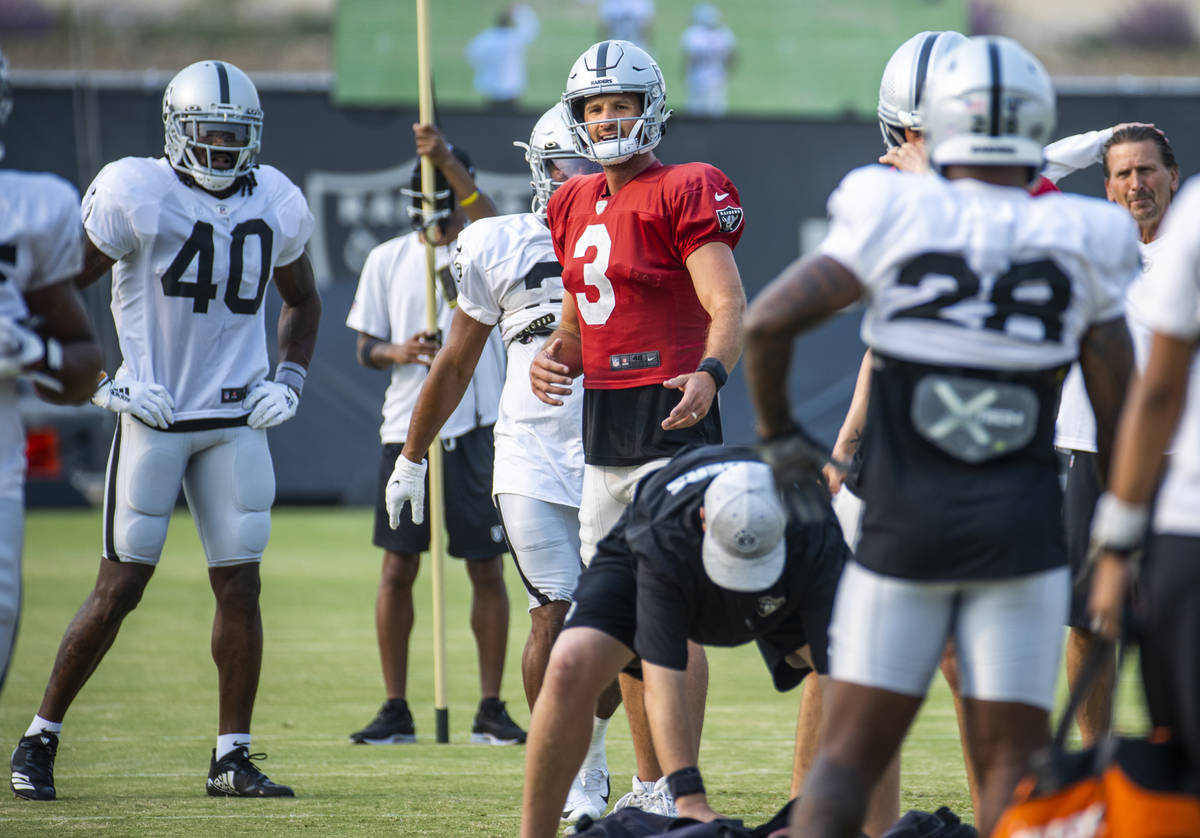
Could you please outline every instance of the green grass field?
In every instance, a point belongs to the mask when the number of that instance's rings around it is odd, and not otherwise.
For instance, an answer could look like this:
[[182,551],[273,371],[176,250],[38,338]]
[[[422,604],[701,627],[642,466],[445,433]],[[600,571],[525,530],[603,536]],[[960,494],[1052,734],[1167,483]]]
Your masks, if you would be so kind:
[[[885,3],[874,0],[844,0],[834,3],[758,0],[753,3],[718,0],[725,21],[738,39],[739,60],[729,77],[730,111],[745,114],[836,114],[849,110],[872,115],[876,108],[880,75],[892,51],[911,35],[926,29],[966,29],[966,0],[901,0]],[[334,26],[335,98],[340,104],[412,104],[417,96],[416,67],[415,3],[386,0],[339,0]],[[592,43],[603,37],[598,24],[598,0],[524,0],[539,16],[542,31],[527,52],[528,88],[521,104],[540,111],[559,99],[570,65]],[[442,104],[478,104],[483,100],[472,88],[471,70],[463,56],[467,42],[490,24],[509,0],[430,0],[431,48],[437,97]],[[694,0],[657,0],[650,50],[665,75],[670,104],[679,109],[685,100],[683,60],[679,41],[690,21]]]
[[[186,512],[175,517],[162,563],[143,601],[69,714],[57,763],[58,802],[32,803],[0,795],[0,835],[209,836],[235,833],[265,837],[297,833],[315,836],[511,836],[518,830],[523,748],[474,746],[466,743],[478,691],[473,645],[467,624],[468,585],[461,566],[447,563],[451,744],[434,744],[429,570],[421,573],[409,692],[421,741],[414,746],[350,746],[346,735],[369,720],[383,697],[372,621],[380,554],[369,544],[370,514],[367,509],[285,508],[275,511],[272,541],[263,565],[265,658],[255,717],[254,750],[269,752],[266,773],[296,788],[295,800],[209,799],[202,789],[216,730],[215,670],[208,654],[212,601],[199,542]],[[759,824],[786,801],[798,693],[775,694],[754,647],[710,651],[712,678],[701,763],[712,800],[717,809]],[[0,749],[7,754],[35,713],[61,633],[94,581],[100,538],[97,512],[34,512],[27,519],[23,626],[12,671],[0,702]],[[902,808],[934,808],[945,803],[964,813],[969,809],[952,705],[940,677],[904,751]],[[519,659],[527,628],[524,594],[511,567],[507,573],[513,616],[504,694],[519,724],[529,720],[520,684]],[[608,737],[616,793],[626,791],[633,758],[621,713]],[[1136,700],[1127,700],[1121,726],[1135,728],[1143,722]],[[1125,691],[1133,696],[1131,667]]]

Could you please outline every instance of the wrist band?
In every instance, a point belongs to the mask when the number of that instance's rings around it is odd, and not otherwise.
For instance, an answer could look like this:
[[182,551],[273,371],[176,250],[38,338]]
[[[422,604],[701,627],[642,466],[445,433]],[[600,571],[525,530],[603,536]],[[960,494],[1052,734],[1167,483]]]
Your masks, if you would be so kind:
[[696,372],[706,372],[713,378],[717,390],[720,390],[727,381],[728,374],[723,363],[718,359],[714,357],[706,357],[700,363],[697,368]]
[[275,382],[287,385],[299,395],[302,393],[307,374],[307,369],[301,365],[291,361],[281,361],[276,368],[274,378]]
[[477,201],[480,195],[478,188],[468,196],[460,201],[459,205],[464,208],[468,207]]
[[666,779],[668,787],[673,797],[677,800],[682,797],[695,794],[704,794],[705,790],[700,771],[697,766],[689,766],[671,773]]
[[361,365],[366,367],[379,369],[380,367],[371,359],[371,352],[375,346],[383,344],[385,342],[375,338],[368,338],[361,343],[358,349],[358,359]]
[[48,337],[44,339],[44,361],[46,368],[52,371],[61,371],[64,361],[64,351],[61,342],[53,337]]
[[1096,505],[1091,532],[1091,541],[1103,548],[1111,549],[1117,552],[1127,552],[1139,547],[1144,540],[1149,519],[1148,506],[1129,504],[1107,491],[1101,496]]

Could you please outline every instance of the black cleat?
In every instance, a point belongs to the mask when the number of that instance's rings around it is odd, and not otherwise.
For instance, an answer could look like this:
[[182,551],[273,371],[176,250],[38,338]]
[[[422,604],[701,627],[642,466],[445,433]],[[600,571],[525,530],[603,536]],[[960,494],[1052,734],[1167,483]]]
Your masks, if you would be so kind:
[[412,715],[404,698],[388,699],[381,708],[373,721],[362,729],[350,734],[350,741],[356,744],[385,745],[390,744],[408,744],[416,742],[415,730]]
[[289,787],[272,782],[251,760],[256,759],[261,760],[266,758],[266,754],[249,754],[247,746],[239,746],[217,761],[214,748],[206,785],[207,795],[217,797],[294,797],[294,791]]
[[11,787],[16,797],[31,800],[44,800],[51,801],[57,799],[53,776],[53,767],[59,741],[58,735],[44,730],[39,734],[21,738],[11,757]]
[[478,744],[507,745],[514,744],[525,744],[526,734],[511,718],[506,711],[505,703],[496,698],[485,698],[480,703],[472,728],[470,742]]

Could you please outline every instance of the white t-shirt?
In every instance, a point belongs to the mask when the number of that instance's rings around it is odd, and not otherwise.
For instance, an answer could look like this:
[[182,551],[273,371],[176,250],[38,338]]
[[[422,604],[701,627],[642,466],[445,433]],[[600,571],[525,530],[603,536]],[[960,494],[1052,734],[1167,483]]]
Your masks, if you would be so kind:
[[[355,297],[346,320],[348,328],[393,343],[404,343],[420,332],[426,331],[426,248],[416,231],[381,243],[369,253],[363,267]],[[503,349],[498,336],[492,333],[463,399],[444,425],[440,434],[443,439],[456,438],[476,428],[495,423],[504,367]],[[419,364],[401,364],[391,366],[391,379],[384,398],[380,436],[383,444],[404,442],[420,389],[427,375],[427,369]],[[436,247],[438,324],[444,338],[449,333],[455,307],[445,300],[442,283],[446,282],[453,245]]]
[[[1064,382],[1055,432],[1055,445],[1060,448],[1093,453],[1097,451],[1095,418],[1086,390],[1081,369],[1077,363],[1072,366]],[[1125,289],[1126,321],[1132,340],[1136,365],[1139,370],[1144,368],[1150,342],[1150,331],[1141,319],[1139,301],[1147,286],[1155,284],[1155,266],[1164,242],[1161,235],[1149,244],[1138,242],[1142,260],[1142,273]]]
[[[1145,324],[1154,332],[1193,342],[1200,338],[1200,191],[1200,180],[1193,177],[1178,191],[1158,236],[1165,244],[1158,255],[1154,282],[1147,284],[1137,301],[1139,314]],[[1200,363],[1193,354],[1188,381],[1187,395],[1176,432],[1174,451],[1156,501],[1154,531],[1200,536]]]
[[692,25],[685,30],[681,39],[681,46],[687,69],[687,84],[689,96],[701,100],[712,90],[724,91],[727,65],[737,41],[730,29],[722,25],[714,27],[698,25]]
[[536,14],[529,6],[519,5],[513,8],[512,14],[514,26],[510,27],[493,27],[481,32],[470,41],[465,49],[465,57],[474,70],[474,88],[490,100],[506,100],[518,98],[526,88],[526,71],[525,52],[528,46],[538,36],[540,25]]
[[241,404],[246,389],[269,376],[263,299],[276,267],[290,264],[301,256],[315,223],[301,192],[283,173],[265,164],[255,169],[257,185],[249,196],[241,191],[220,199],[199,188],[185,185],[164,158],[128,158],[110,163],[100,171],[82,200],[84,230],[99,250],[114,260],[111,308],[124,361],[116,375],[162,385],[174,396],[176,421],[209,418],[235,418],[246,414]]
[[569,506],[580,506],[583,468],[582,423],[583,388],[576,385],[561,407],[544,404],[532,393],[528,369],[546,337],[520,334],[536,321],[542,330],[554,330],[562,308],[563,282],[548,228],[543,220],[531,213],[485,218],[470,225],[457,239],[458,251],[454,264],[459,290],[458,305],[464,313],[484,324],[498,323],[507,351],[508,365],[495,432],[494,494],[511,493]]
[[[83,257],[82,227],[79,218],[79,195],[74,186],[56,175],[0,170],[0,277],[0,316],[21,320],[29,315],[24,295],[34,290],[69,280],[82,269]],[[15,379],[0,379],[0,499],[21,501],[26,464],[24,432],[18,410]]]
[[1031,197],[1025,189],[907,174],[874,165],[849,172],[829,199],[830,230],[819,250],[851,271],[864,286],[869,305],[862,324],[862,338],[872,349],[908,361],[984,369],[1041,370],[1069,363],[1077,356],[1079,337],[1090,325],[1122,316],[1122,290],[1139,271],[1136,229],[1128,213],[1105,201],[1062,193]]
[[627,40],[645,48],[646,35],[655,15],[655,6],[653,0],[602,0],[599,12],[599,16],[607,31],[607,38],[617,40]]

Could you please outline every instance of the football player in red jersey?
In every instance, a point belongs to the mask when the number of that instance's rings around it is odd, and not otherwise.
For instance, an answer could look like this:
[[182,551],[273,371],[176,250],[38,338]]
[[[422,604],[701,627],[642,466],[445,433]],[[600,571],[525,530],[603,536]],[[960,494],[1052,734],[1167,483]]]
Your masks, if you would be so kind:
[[[742,233],[743,213],[736,187],[718,168],[702,163],[663,165],[654,154],[669,116],[662,73],[647,52],[627,41],[602,41],[590,47],[572,66],[563,98],[578,153],[603,165],[604,173],[573,178],[556,191],[548,205],[548,220],[565,287],[561,321],[531,365],[531,384],[540,400],[559,405],[578,375],[584,374],[584,484],[580,514],[581,553],[586,564],[631,499],[635,484],[684,446],[722,442],[717,392],[741,354],[745,294],[732,252]],[[623,674],[622,686],[634,736],[639,771],[627,803],[673,812],[673,802],[655,792],[654,781],[662,776],[641,712],[640,682]],[[691,734],[698,742],[708,672],[700,646],[691,646],[687,683],[692,709]]]

